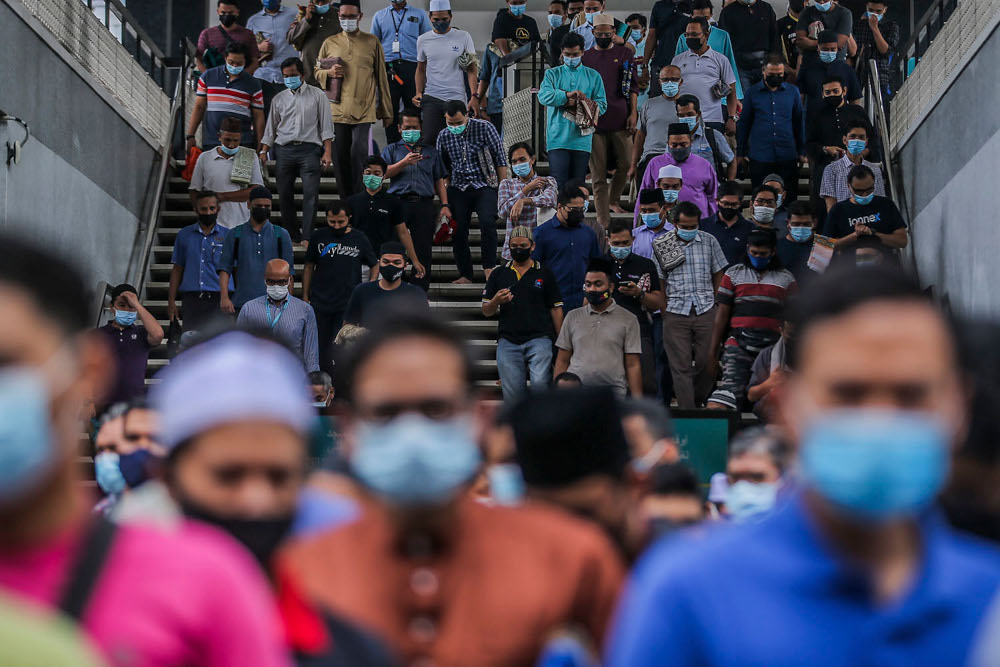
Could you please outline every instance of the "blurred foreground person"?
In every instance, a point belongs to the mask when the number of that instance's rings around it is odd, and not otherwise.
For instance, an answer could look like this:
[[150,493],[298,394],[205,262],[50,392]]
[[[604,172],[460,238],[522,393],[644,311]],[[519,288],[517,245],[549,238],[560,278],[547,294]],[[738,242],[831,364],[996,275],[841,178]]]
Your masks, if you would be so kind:
[[262,579],[250,559],[226,538],[199,526],[181,523],[169,531],[134,525],[116,526],[91,513],[77,475],[81,425],[76,418],[86,395],[101,396],[109,385],[110,351],[102,338],[85,332],[91,320],[83,277],[58,258],[8,237],[0,239],[0,300],[6,308],[0,323],[0,472],[0,592],[28,600],[76,619],[103,654],[118,663],[148,666],[279,666],[287,664],[278,620]]
[[532,664],[553,633],[570,626],[583,629],[595,645],[603,638],[624,572],[611,546],[597,530],[543,506],[485,506],[467,493],[480,467],[479,437],[486,428],[472,396],[471,362],[454,331],[423,313],[406,313],[374,321],[368,334],[354,345],[345,373],[347,407],[342,444],[347,465],[366,490],[362,516],[356,521],[289,546],[279,561],[279,576],[297,580],[312,599],[387,638],[406,664],[482,666]]
[[828,272],[813,282],[792,317],[798,337],[783,410],[790,437],[798,448],[802,489],[762,521],[719,530],[697,544],[666,541],[651,549],[637,570],[619,613],[607,661],[608,665],[871,665],[965,665],[976,646],[984,617],[1000,585],[1000,552],[951,531],[932,506],[947,476],[950,447],[963,437],[967,405],[953,337],[946,320],[910,281],[896,272],[870,268]]
[[725,513],[729,518],[738,523],[757,519],[770,512],[776,504],[788,458],[788,448],[773,427],[755,426],[746,429],[737,434],[730,443],[726,470],[727,482]]
[[668,535],[680,529],[701,523],[706,517],[706,509],[697,475],[685,464],[677,462],[658,465],[651,470],[641,505],[642,515],[648,524],[651,535],[654,539]]

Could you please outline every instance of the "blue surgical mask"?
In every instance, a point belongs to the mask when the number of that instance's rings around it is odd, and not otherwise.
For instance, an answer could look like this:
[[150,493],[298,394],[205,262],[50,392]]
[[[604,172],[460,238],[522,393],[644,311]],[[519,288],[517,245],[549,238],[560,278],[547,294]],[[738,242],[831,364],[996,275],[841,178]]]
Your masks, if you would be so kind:
[[864,140],[853,139],[849,139],[847,143],[847,147],[848,151],[853,155],[857,155],[861,154],[864,150],[866,146],[867,142]]
[[126,486],[125,480],[119,467],[119,454],[111,452],[103,452],[94,458],[96,480],[99,486],[105,493],[110,495],[119,494],[125,490]]
[[122,326],[130,326],[134,324],[137,318],[137,312],[133,311],[125,311],[115,309],[115,321]]
[[302,78],[299,76],[293,76],[291,77],[284,77],[284,82],[287,88],[294,90],[298,89],[302,84]]
[[866,18],[874,15],[879,23],[882,19],[884,15],[882,14],[875,14],[866,11],[863,16],[864,17]]
[[526,4],[521,4],[519,5],[510,5],[509,8],[511,13],[515,16],[521,16],[525,13],[526,9]]
[[245,66],[234,66],[227,63],[226,65],[226,69],[229,74],[233,76],[236,76],[243,72]]
[[662,191],[665,202],[669,203],[673,203],[677,201],[679,196],[679,190],[663,189],[660,191]]
[[240,147],[238,146],[231,148],[227,147],[221,144],[218,148],[225,154],[231,156],[236,155],[238,152]]
[[789,226],[788,229],[793,240],[799,242],[804,242],[809,240],[812,236],[813,232],[811,228],[799,226],[795,227]]
[[585,199],[584,201],[583,208],[583,212],[586,214],[589,210],[589,200]]
[[410,129],[406,130],[402,130],[401,133],[402,138],[405,143],[416,144],[420,140],[421,134],[421,130],[417,129]]
[[749,260],[753,268],[759,271],[765,270],[767,267],[771,260],[771,256],[763,257],[757,257],[749,254]]
[[564,56],[563,61],[566,66],[571,69],[575,69],[580,66],[582,60],[581,56],[572,57],[568,57]]
[[862,196],[855,194],[853,195],[856,203],[860,205],[866,205],[870,204],[873,200],[874,196],[874,192],[866,196]]
[[451,133],[455,135],[459,135],[463,133],[467,127],[467,123],[463,123],[462,125],[454,126],[449,124],[448,128]]
[[520,467],[512,463],[496,464],[487,469],[486,474],[489,483],[490,493],[494,501],[501,505],[518,505],[523,500],[525,485]]
[[728,487],[726,498],[726,510],[733,521],[740,523],[759,517],[773,509],[777,497],[778,483],[755,483],[745,480],[741,480]]
[[681,240],[689,242],[694,240],[698,233],[698,229],[690,230],[679,228],[675,229],[677,235]]
[[609,249],[610,254],[617,260],[622,261],[626,259],[631,253],[631,247],[629,246],[620,247],[616,246],[610,246]]
[[10,366],[0,369],[0,506],[19,498],[52,469],[60,455],[55,446],[50,424],[49,390],[42,373],[34,369]]
[[585,13],[585,18],[587,22],[587,23],[593,25],[594,21],[594,17],[597,15],[597,11],[593,13]]
[[670,81],[662,85],[662,90],[664,94],[668,97],[675,97],[679,92],[679,82]]
[[818,10],[822,12],[828,12],[832,5],[832,1],[828,1],[824,3],[814,3],[814,7]]
[[940,421],[924,413],[903,410],[854,408],[834,411],[814,420],[806,428],[800,451],[801,475],[804,482],[821,496],[848,514],[874,520],[913,515],[930,506],[946,480],[949,463],[948,433]]
[[458,493],[463,485],[472,479],[480,465],[480,451],[475,441],[472,421],[466,417],[437,420],[414,414],[406,414],[382,423],[363,422],[358,426],[356,447],[350,462],[354,472],[365,485],[394,504],[405,506],[435,505],[448,501]]
[[781,207],[783,202],[783,197],[784,197],[783,193],[779,193],[777,196],[776,205],[777,209]]
[[692,116],[688,117],[684,117],[679,119],[680,121],[685,123],[691,131],[694,131],[698,123],[698,119],[697,116]]
[[819,57],[822,62],[826,63],[830,63],[837,59],[838,51],[819,51]]
[[632,29],[631,34],[631,38],[634,42],[638,43],[642,41],[643,35],[641,29]]
[[528,177],[531,173],[532,167],[530,162],[523,162],[521,163],[513,164],[512,169],[515,175],[522,178]]
[[281,0],[264,0],[262,4],[265,10],[272,12],[277,11],[281,6]]
[[642,213],[640,215],[642,221],[646,228],[654,229],[662,225],[663,221],[659,213]]
[[331,4],[321,5],[316,3],[315,7],[315,11],[319,14],[325,14],[331,9]]
[[548,22],[550,27],[554,29],[562,26],[565,18],[561,15],[548,14]]

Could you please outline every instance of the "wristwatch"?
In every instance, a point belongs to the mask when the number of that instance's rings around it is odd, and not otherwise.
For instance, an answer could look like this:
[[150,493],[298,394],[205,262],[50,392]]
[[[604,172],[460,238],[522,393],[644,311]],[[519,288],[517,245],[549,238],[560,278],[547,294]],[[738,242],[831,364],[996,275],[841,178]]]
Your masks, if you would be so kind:
[[191,139],[195,139],[197,135],[193,134],[188,134],[187,136],[186,134],[185,140]]
[[476,99],[481,99],[481,97],[479,93],[478,92],[474,92],[473,94],[472,92],[472,97]]

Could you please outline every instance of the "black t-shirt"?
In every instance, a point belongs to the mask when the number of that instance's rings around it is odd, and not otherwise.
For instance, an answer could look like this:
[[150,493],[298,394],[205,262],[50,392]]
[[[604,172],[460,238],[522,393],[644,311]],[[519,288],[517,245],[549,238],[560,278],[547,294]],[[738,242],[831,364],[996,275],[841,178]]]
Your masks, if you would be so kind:
[[429,308],[426,293],[419,287],[403,282],[395,290],[385,290],[380,287],[380,280],[362,283],[355,288],[350,297],[344,317],[344,322],[363,326],[367,326],[368,319],[378,311],[382,311],[396,307],[402,303],[404,307]]
[[822,87],[824,79],[829,75],[836,75],[846,82],[847,91],[846,100],[860,99],[863,94],[857,77],[852,67],[843,61],[835,61],[831,63],[823,63],[819,61],[808,63],[804,60],[795,84],[806,97],[806,106],[807,118],[810,122],[814,115],[824,108]]
[[550,58],[552,67],[556,67],[560,64],[561,52],[561,47],[562,41],[570,31],[572,27],[571,21],[567,18],[565,23],[561,26],[550,31],[548,40],[548,44],[550,52]]
[[801,242],[792,241],[785,237],[778,239],[777,250],[777,256],[782,265],[791,272],[799,283],[815,273],[807,267],[807,262],[812,250],[813,244],[812,237],[809,241]]
[[660,67],[670,64],[674,56],[678,38],[685,30],[687,21],[690,16],[690,3],[682,3],[678,0],[677,4],[672,0],[658,0],[653,6],[650,14],[649,27],[655,30],[657,39],[655,50],[652,59],[652,66],[650,71],[656,76]]
[[344,310],[355,287],[362,282],[362,266],[375,266],[377,258],[368,240],[363,233],[353,229],[341,236],[335,235],[332,227],[326,226],[315,230],[306,251],[305,262],[316,264],[310,288],[310,302],[316,310],[324,312],[338,312]]
[[799,52],[794,43],[794,39],[796,35],[796,30],[797,20],[788,15],[776,20],[776,27],[782,49],[782,55],[787,65],[791,67],[795,67],[798,59]]
[[360,231],[367,237],[373,250],[378,253],[383,243],[388,242],[395,242],[399,240],[396,231],[397,226],[404,223],[402,212],[401,202],[396,196],[388,194],[384,188],[372,196],[364,190],[348,198],[345,203],[351,217],[351,226]]
[[[807,37],[812,37],[809,33],[809,26],[819,20],[827,30],[831,30],[839,34],[850,36],[852,33],[854,20],[851,11],[844,7],[833,5],[827,12],[823,12],[811,5],[804,8],[800,16],[795,30],[805,30]],[[817,51],[808,51],[803,54],[803,63],[818,62],[820,61]],[[840,48],[838,54],[838,59],[843,61],[846,54],[846,48]]]
[[616,303],[635,315],[639,323],[641,335],[645,337],[651,337],[651,325],[641,303],[641,297],[622,294],[619,289],[623,282],[631,282],[635,283],[646,292],[662,290],[656,266],[653,261],[631,252],[623,262],[618,262],[608,253],[605,258],[614,263],[616,276],[616,287],[613,296]]
[[823,232],[825,236],[838,239],[847,236],[853,232],[855,225],[860,224],[866,225],[878,233],[889,234],[898,229],[907,227],[896,205],[888,197],[875,196],[871,203],[863,206],[852,202],[848,199],[837,203],[828,212]]
[[526,15],[519,17],[513,16],[506,8],[497,13],[493,26],[491,40],[502,38],[512,42],[511,48],[532,42],[539,42],[541,39],[535,19]]
[[506,264],[497,268],[491,273],[483,292],[483,301],[488,303],[501,289],[508,288],[515,297],[509,303],[501,305],[496,315],[498,320],[500,337],[519,345],[540,337],[547,337],[554,339],[556,335],[550,312],[552,308],[561,307],[563,303],[555,276],[549,269],[536,262],[519,278],[510,261]]

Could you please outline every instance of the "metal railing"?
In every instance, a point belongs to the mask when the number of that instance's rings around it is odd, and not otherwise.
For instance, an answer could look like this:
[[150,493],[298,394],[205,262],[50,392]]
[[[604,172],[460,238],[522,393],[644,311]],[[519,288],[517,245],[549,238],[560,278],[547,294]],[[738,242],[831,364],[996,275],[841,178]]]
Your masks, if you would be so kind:
[[954,11],[958,4],[958,0],[935,0],[914,27],[907,42],[898,49],[897,59],[893,65],[893,90],[898,90],[927,50],[930,44],[941,30],[944,24]]
[[166,57],[153,40],[140,26],[133,16],[119,0],[81,0],[119,41],[139,64],[162,89],[169,94],[168,85]]

